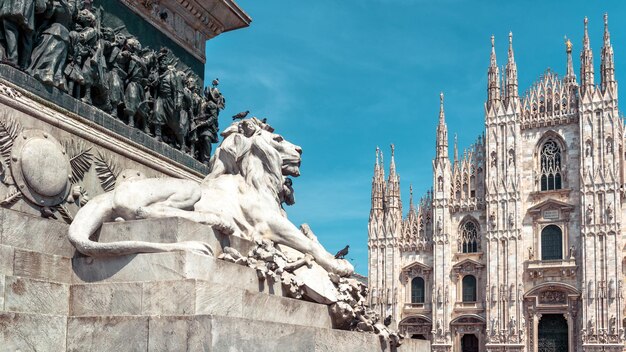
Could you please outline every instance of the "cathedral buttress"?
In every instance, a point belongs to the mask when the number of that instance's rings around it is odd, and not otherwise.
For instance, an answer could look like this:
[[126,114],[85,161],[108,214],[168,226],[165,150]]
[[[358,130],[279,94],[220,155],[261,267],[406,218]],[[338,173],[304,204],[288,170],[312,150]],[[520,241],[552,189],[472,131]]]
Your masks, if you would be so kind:
[[384,301],[381,312],[381,318],[385,318],[391,315],[391,320],[394,325],[399,321],[400,311],[398,304],[400,297],[400,290],[398,278],[400,274],[400,257],[399,240],[401,236],[402,226],[402,206],[400,194],[400,178],[396,171],[395,158],[395,148],[392,143],[391,148],[390,169],[385,191],[384,224],[385,241],[384,258],[385,263],[383,267],[384,271]]
[[451,271],[451,264],[452,254],[450,240],[451,221],[450,217],[449,202],[451,191],[451,167],[448,152],[448,135],[444,109],[444,95],[440,92],[440,106],[439,121],[437,129],[436,148],[436,156],[433,162],[433,189],[434,189],[432,202],[433,212],[433,279],[432,290],[433,310],[432,314],[433,330],[433,342],[432,347],[433,351],[449,351],[451,346],[450,320],[453,306],[448,302],[455,302],[451,297],[453,288],[450,284],[449,276]]
[[488,99],[485,105],[486,138],[485,143],[486,161],[486,213],[487,219],[486,244],[487,280],[485,288],[487,321],[486,335],[488,351],[505,344],[519,345],[522,341],[522,336],[510,336],[511,327],[525,320],[521,305],[517,303],[520,290],[523,286],[524,269],[519,264],[524,254],[521,238],[521,215],[520,177],[517,166],[520,153],[520,127],[519,123],[520,103],[518,94],[517,71],[512,42],[512,33],[509,33],[508,61],[506,67],[506,88],[503,101],[492,98],[492,84],[494,68],[497,68],[492,36],[492,50],[490,66],[488,72]]
[[581,290],[582,294],[582,315],[581,330],[584,351],[596,351],[594,344],[611,342],[613,336],[619,336],[619,341],[612,342],[624,344],[624,333],[617,330],[623,318],[623,307],[621,261],[623,242],[620,235],[621,231],[623,170],[623,122],[618,113],[617,86],[614,75],[613,51],[608,30],[608,19],[605,14],[604,41],[601,58],[601,87],[593,86],[593,70],[587,30],[587,19],[585,19],[585,32],[581,57],[581,72],[591,70],[591,74],[581,78],[591,79],[591,84],[587,84],[580,107],[580,123],[581,183],[580,202],[582,218],[581,224],[582,260]]

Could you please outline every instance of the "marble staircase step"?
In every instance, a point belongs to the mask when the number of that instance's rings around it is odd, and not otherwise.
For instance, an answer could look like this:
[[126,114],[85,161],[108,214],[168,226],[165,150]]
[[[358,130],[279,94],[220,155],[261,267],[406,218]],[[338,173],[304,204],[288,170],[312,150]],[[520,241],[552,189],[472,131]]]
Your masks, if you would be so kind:
[[67,342],[67,351],[199,351],[266,352],[271,351],[292,352],[314,351],[323,352],[348,352],[357,351],[370,352],[391,351],[376,335],[291,324],[269,322],[243,318],[212,315],[178,316],[161,316],[68,317]]
[[249,291],[231,286],[227,283],[217,284],[197,279],[184,279],[182,280],[138,282],[121,282],[90,284],[74,284],[70,289],[69,316],[97,316],[130,315],[144,316],[153,315],[218,315],[253,319],[263,321],[328,328],[333,327],[327,306],[295,299]]
[[77,257],[72,259],[73,283],[132,282],[179,280],[184,279],[198,279],[217,284],[223,284],[251,291],[270,291],[264,282],[260,283],[255,270],[248,267],[224,261],[211,256],[207,256],[183,251],[161,253],[146,253],[114,257],[95,258],[87,257]]

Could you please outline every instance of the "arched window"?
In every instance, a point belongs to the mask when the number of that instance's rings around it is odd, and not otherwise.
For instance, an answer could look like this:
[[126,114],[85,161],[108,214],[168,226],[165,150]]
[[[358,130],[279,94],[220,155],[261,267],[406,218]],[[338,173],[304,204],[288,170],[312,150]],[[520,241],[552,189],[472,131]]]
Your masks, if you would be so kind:
[[476,302],[476,278],[471,275],[466,275],[462,281],[462,302]]
[[544,228],[541,233],[541,254],[542,260],[549,260],[562,259],[562,232],[561,228],[555,225],[549,225]]
[[561,149],[558,143],[554,139],[550,138],[545,142],[541,148],[540,160],[541,182],[541,191],[562,189],[561,161]]
[[478,230],[477,226],[473,221],[469,220],[464,223],[461,227],[460,232],[460,245],[459,251],[466,253],[473,253],[478,252]]
[[419,277],[416,277],[412,279],[411,286],[411,303],[424,303],[425,299],[425,283],[423,278]]

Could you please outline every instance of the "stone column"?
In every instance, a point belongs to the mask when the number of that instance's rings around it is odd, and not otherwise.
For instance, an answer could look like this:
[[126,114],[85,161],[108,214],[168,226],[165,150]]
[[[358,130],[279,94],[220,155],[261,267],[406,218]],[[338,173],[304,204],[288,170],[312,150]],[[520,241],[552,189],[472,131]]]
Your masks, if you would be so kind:
[[568,328],[568,352],[574,352],[574,326],[575,322],[570,313],[569,312],[563,314],[566,320],[567,320]]
[[543,314],[537,313],[536,312],[533,316],[533,323],[532,321],[533,327],[533,334],[532,339],[533,337],[533,351],[531,352],[538,352],[538,330],[539,320],[541,319],[542,315]]

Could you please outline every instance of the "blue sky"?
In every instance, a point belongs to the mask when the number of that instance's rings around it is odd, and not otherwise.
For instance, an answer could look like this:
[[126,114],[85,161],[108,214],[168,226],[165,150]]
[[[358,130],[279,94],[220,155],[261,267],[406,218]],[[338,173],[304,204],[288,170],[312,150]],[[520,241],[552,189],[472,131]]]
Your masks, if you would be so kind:
[[459,149],[469,146],[483,130],[491,34],[495,35],[498,65],[506,65],[508,33],[512,31],[521,95],[548,67],[563,76],[566,62],[564,35],[568,36],[574,45],[574,66],[578,73],[584,16],[589,16],[589,30],[598,83],[604,12],[608,12],[618,82],[626,82],[622,62],[626,62],[626,28],[619,23],[626,20],[626,1],[571,1],[355,0],[280,1],[276,0],[236,0],[253,19],[251,27],[223,34],[207,42],[205,82],[217,77],[228,105],[220,117],[220,128],[228,126],[234,113],[250,109],[252,116],[266,117],[279,133],[303,148],[302,176],[294,180],[297,204],[288,208],[289,217],[296,224],[307,222],[332,254],[350,243],[350,258],[360,274],[367,274],[367,230],[375,147],[383,148],[387,169],[390,143],[395,143],[397,168],[401,178],[402,197],[405,213],[409,202],[409,184],[413,184],[416,199],[430,188],[440,90],[445,93],[445,108],[451,146],[454,134],[458,133]]

